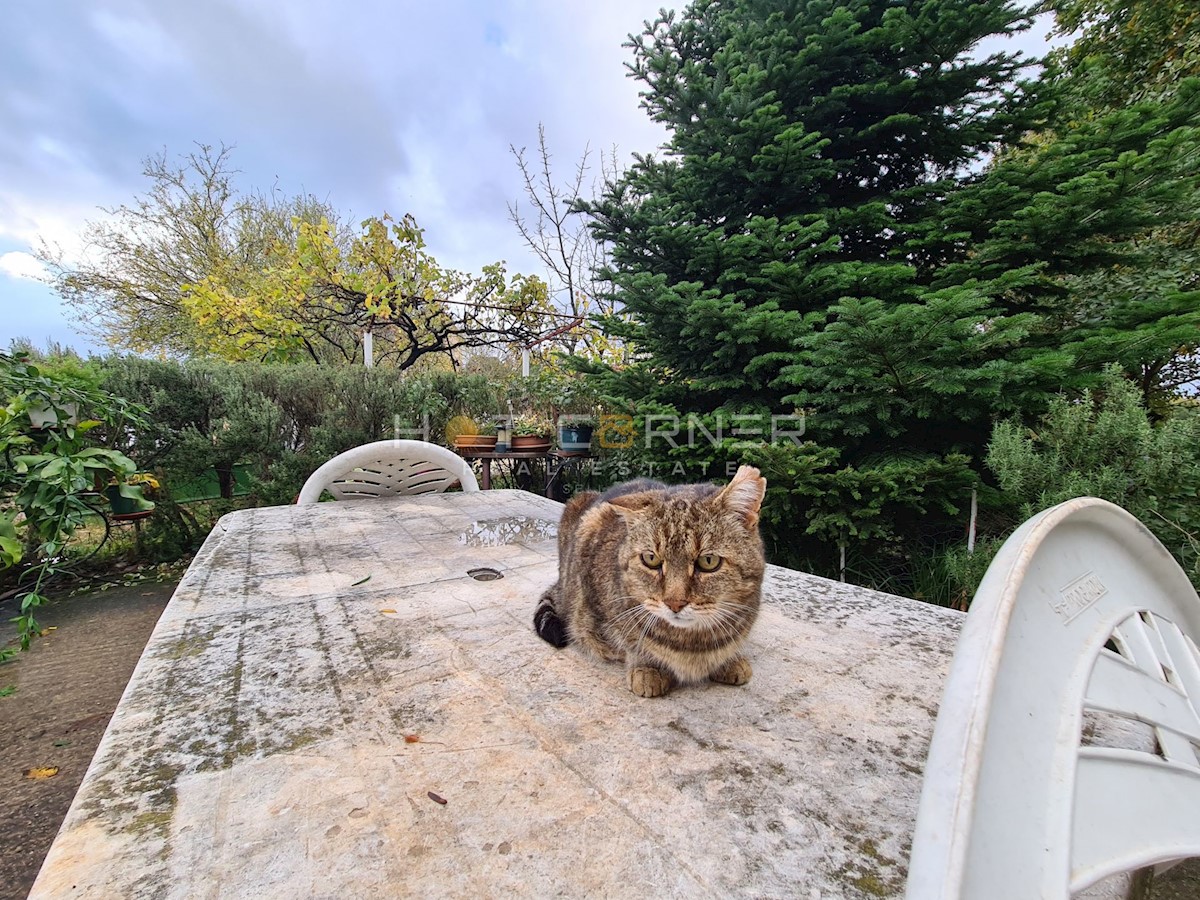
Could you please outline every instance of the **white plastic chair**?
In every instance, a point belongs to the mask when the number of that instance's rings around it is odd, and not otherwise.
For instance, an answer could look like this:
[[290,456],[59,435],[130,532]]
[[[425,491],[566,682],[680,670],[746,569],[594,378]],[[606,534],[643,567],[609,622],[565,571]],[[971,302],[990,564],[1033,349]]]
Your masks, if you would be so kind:
[[[906,895],[909,900],[1059,900],[1117,873],[1200,855],[1200,653],[1200,599],[1177,562],[1142,524],[1118,506],[1096,498],[1080,498],[1054,507],[1028,520],[1001,548],[974,598],[955,654],[929,752],[913,843]],[[1086,745],[1082,735],[1085,709],[1092,717],[1145,732],[1147,752]]]
[[471,492],[480,490],[475,477],[466,461],[448,449],[427,442],[411,440],[384,440],[363,445],[342,453],[323,464],[308,478],[298,497],[297,504],[316,503],[325,490],[338,500],[371,499],[394,496],[441,492],[459,483],[464,491]]

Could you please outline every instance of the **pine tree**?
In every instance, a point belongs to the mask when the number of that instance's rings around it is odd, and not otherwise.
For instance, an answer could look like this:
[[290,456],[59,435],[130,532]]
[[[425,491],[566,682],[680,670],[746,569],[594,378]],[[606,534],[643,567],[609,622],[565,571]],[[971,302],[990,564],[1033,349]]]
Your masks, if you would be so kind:
[[[971,56],[981,39],[1026,28],[1030,12],[1004,0],[813,0],[697,0],[680,15],[665,14],[632,40],[632,74],[644,83],[643,106],[672,133],[661,157],[642,157],[589,209],[597,236],[613,245],[611,283],[632,319],[624,334],[644,355],[643,363],[610,383],[682,409],[803,407],[811,436],[839,452],[839,470],[827,466],[828,509],[868,508],[874,480],[888,482],[890,533],[899,534],[932,507],[953,512],[998,415],[1035,416],[1061,388],[1084,388],[1119,351],[1131,358],[1165,332],[1107,349],[1101,337],[1116,321],[1107,309],[1091,319],[1063,280],[1098,265],[1138,265],[1124,241],[1154,218],[1181,216],[1165,197],[1195,198],[1195,95],[1183,91],[1170,106],[1122,111],[1050,132],[1058,83],[1022,80],[1032,62],[1012,53]],[[1199,323],[1186,298],[1171,301],[1173,337]],[[936,471],[947,493],[908,475]],[[1147,308],[1132,312],[1140,328],[1155,330]]]
[[[1200,214],[1195,193],[1177,190],[1158,198],[1160,211],[1144,231],[1129,239],[1122,255],[1134,261],[1079,269],[1064,281],[1085,321],[1099,324],[1092,334],[1082,336],[1078,348],[1080,359],[1111,358],[1138,387],[1144,404],[1162,416],[1179,389],[1200,384],[1199,338],[1190,316],[1200,300]],[[1141,120],[1161,126],[1164,113],[1191,105],[1195,125],[1195,104],[1186,101],[1200,75],[1200,11],[1193,0],[1052,0],[1059,34],[1074,36],[1074,43],[1051,54],[1051,72],[1065,94],[1057,116],[1056,136],[1134,105]],[[1194,171],[1198,162],[1194,156],[1188,162]]]
[[1148,101],[1042,132],[1039,144],[1005,153],[982,174],[961,180],[906,236],[905,257],[920,260],[914,299],[847,296],[831,309],[825,326],[799,338],[800,354],[784,376],[798,387],[797,399],[818,408],[834,431],[934,450],[947,446],[978,454],[996,415],[1036,416],[1057,391],[1079,391],[1098,382],[1105,365],[1114,361],[1141,383],[1147,397],[1180,384],[1178,356],[1200,336],[1200,311],[1194,294],[1178,281],[1147,297],[1143,289],[1154,281],[1153,260],[1134,239],[1152,225],[1167,227],[1193,219],[1200,194],[1200,130],[1200,82],[1192,82],[1166,102]]
[[[1105,354],[1095,337],[1132,315],[1127,307],[1090,322],[1062,280],[1104,265],[1139,269],[1136,249],[1119,243],[1153,223],[1185,220],[1196,195],[1195,91],[1183,91],[1167,105],[1143,104],[1063,128],[1039,146],[1007,152],[983,171],[979,162],[1046,119],[1049,109],[1019,77],[1022,60],[1000,52],[977,62],[964,55],[984,37],[1021,28],[1025,15],[1010,4],[929,0],[902,5],[871,1],[789,4],[701,0],[679,18],[668,13],[634,41],[634,74],[646,83],[645,107],[673,131],[663,159],[641,158],[594,208],[598,235],[614,245],[614,285],[636,321],[629,335],[670,383],[676,401],[709,409],[732,401],[803,405],[821,435],[846,447],[889,445],[979,452],[995,415],[1037,411],[1056,389],[1088,384],[1116,354]],[[1188,302],[1169,302],[1176,326],[1189,327]],[[1176,334],[1140,337],[1135,344],[1169,346]],[[1144,308],[1138,321],[1153,327],[1160,309]],[[1163,366],[1154,356],[1134,365]]]
[[915,223],[961,171],[1036,121],[1022,86],[1013,87],[1023,61],[1003,52],[975,62],[964,55],[983,37],[1024,27],[1024,15],[1009,3],[939,0],[903,5],[877,0],[846,2],[718,2],[700,0],[678,18],[668,13],[634,41],[633,73],[647,85],[643,105],[673,133],[664,159],[642,158],[594,209],[600,236],[614,244],[615,283],[627,308],[639,319],[636,340],[653,358],[713,403],[735,396],[786,396],[790,386],[778,379],[782,370],[796,362],[797,342],[822,326],[827,311],[843,297],[875,297],[888,304],[919,299],[918,268],[900,254]]

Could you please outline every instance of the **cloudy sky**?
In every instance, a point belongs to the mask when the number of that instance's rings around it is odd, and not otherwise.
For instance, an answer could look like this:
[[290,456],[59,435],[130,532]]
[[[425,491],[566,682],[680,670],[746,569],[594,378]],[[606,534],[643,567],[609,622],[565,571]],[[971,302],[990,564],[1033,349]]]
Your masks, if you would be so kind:
[[[43,239],[72,251],[86,222],[103,217],[102,207],[129,202],[145,185],[140,162],[151,154],[185,155],[198,143],[232,145],[241,188],[315,194],[356,219],[385,212],[416,215],[439,262],[467,270],[504,258],[512,271],[542,272],[508,222],[507,204],[519,198],[522,186],[508,146],[534,146],[540,121],[564,178],[584,149],[619,148],[622,157],[654,149],[666,136],[638,107],[638,84],[625,76],[623,40],[663,5],[662,0],[444,0],[349,0],[343,3],[278,0],[6,0],[0,6],[0,348],[21,335],[42,346],[49,338],[87,350],[96,343],[76,330],[55,295],[36,280],[38,265],[28,251]],[[1046,46],[1040,33],[1022,39],[1037,54]]]
[[663,135],[638,107],[637,84],[625,77],[623,40],[663,4],[658,0],[586,3],[567,0],[451,0],[441,3],[359,0],[343,3],[269,0],[6,0],[0,7],[0,347],[23,335],[42,345],[48,337],[85,348],[93,345],[72,328],[55,295],[32,278],[39,270],[28,252],[42,237],[71,249],[86,222],[104,216],[100,208],[127,202],[144,186],[140,161],[153,153],[186,154],[197,143],[236,145],[232,159],[244,188],[313,193],[358,219],[384,212],[415,215],[440,262],[468,270],[504,258],[513,270],[541,273],[508,222],[506,205],[520,196],[520,180],[508,148],[534,145],[540,121],[565,177],[588,143],[594,150],[616,144],[623,154],[654,149]]

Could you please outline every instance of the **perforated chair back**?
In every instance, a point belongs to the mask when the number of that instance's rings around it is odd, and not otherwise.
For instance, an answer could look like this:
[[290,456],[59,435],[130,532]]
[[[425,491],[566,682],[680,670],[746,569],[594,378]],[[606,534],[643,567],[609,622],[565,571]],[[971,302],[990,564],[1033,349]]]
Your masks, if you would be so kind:
[[478,483],[466,461],[448,449],[427,442],[410,440],[386,440],[360,446],[342,453],[320,466],[306,481],[297,500],[299,504],[316,503],[325,490],[338,500],[374,499],[403,495],[442,492],[455,485],[461,485],[462,491],[479,491]]
[[[1200,855],[1200,653],[1200,600],[1182,569],[1156,538],[1128,512],[1103,500],[1080,497],[1032,517],[1002,546],[973,600],[951,668],[927,760],[909,870],[908,900],[1065,899],[1113,874]],[[1145,751],[1094,745],[1095,721],[1144,737]]]

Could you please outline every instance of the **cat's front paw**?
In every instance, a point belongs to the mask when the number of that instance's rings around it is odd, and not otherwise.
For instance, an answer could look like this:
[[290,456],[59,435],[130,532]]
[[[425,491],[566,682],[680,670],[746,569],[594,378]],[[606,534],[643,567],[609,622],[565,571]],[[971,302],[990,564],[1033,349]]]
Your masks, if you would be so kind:
[[709,675],[710,680],[720,683],[734,685],[744,685],[750,681],[753,671],[749,662],[743,657],[736,657],[726,663]]
[[651,667],[639,666],[628,669],[628,682],[630,690],[639,696],[649,698],[665,695],[672,688],[673,680],[669,674],[659,669]]

